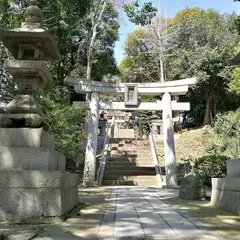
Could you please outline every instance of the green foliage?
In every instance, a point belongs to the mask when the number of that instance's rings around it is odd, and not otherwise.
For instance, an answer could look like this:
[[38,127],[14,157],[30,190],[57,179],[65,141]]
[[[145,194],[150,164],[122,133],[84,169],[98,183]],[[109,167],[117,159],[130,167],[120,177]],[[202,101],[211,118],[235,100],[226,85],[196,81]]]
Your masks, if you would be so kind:
[[146,44],[147,39],[151,37],[151,33],[146,29],[139,29],[134,32],[129,34],[125,43],[125,49],[127,56],[123,60],[120,65],[121,78],[122,82],[155,82],[158,77],[158,69],[153,59],[154,59],[152,55],[146,52],[147,48],[147,42]]
[[[190,90],[186,96],[182,96],[180,100],[185,101],[190,101],[191,106],[191,110],[185,114],[185,119],[191,126],[210,125],[218,113],[222,113],[231,110],[235,110],[240,98],[228,92],[228,86],[233,74],[233,68],[229,67],[228,62],[230,58],[234,55],[234,49],[240,39],[236,29],[235,21],[237,17],[235,14],[220,14],[214,10],[204,10],[197,8],[186,8],[171,19],[166,20],[168,25],[167,29],[169,38],[164,39],[168,44],[161,47],[167,51],[163,54],[155,55],[150,43],[155,43],[154,36],[150,34],[149,29],[138,30],[128,36],[125,46],[127,56],[121,63],[120,68],[122,80],[128,82],[146,82],[159,81],[159,76],[160,68],[158,63],[160,55],[164,63],[164,68],[165,78],[169,80],[177,80],[197,76],[197,83],[192,90]],[[237,71],[235,74],[236,83],[232,83],[234,91],[236,92],[239,79]],[[165,33],[164,29],[160,28],[160,35]]]
[[229,157],[230,158],[238,158],[240,155],[240,109],[238,109],[238,110],[234,112],[230,112],[227,114],[223,115],[219,115],[216,120],[215,125],[210,133],[213,140],[213,143],[209,150],[215,151],[216,152],[223,153]]
[[[237,44],[239,40],[234,21],[238,17],[234,14],[228,15],[226,14],[222,15],[213,10],[209,10],[205,11],[197,8],[189,9],[187,8],[176,15],[171,24],[175,25],[178,29],[178,36],[177,40],[178,49],[174,52],[174,56],[169,60],[168,77],[170,79],[179,79],[196,75],[198,82],[193,91],[188,94],[192,104],[192,109],[198,108],[198,119],[204,122],[204,124],[211,124],[217,113],[226,111],[230,109],[234,109],[236,103],[227,90],[228,83],[232,76],[232,68],[228,68],[228,60],[233,56],[234,48]],[[189,112],[192,117],[197,113]]]
[[195,160],[194,172],[199,179],[201,179],[204,185],[211,186],[211,178],[215,178],[224,177],[226,176],[226,160],[228,160],[228,158],[227,157],[223,155],[214,154],[212,155],[207,155],[199,158]]
[[137,113],[139,120],[140,131],[139,135],[141,136],[143,135],[148,136],[150,131],[150,126],[148,125],[152,122],[149,121],[152,115],[152,112],[150,111],[137,111]]
[[236,68],[236,69],[233,74],[233,78],[229,84],[229,91],[234,94],[239,95],[240,95],[240,68]]
[[[19,27],[24,20],[23,14],[27,6],[35,5],[42,9],[44,18],[43,23],[43,28],[53,31],[56,35],[62,58],[60,62],[47,62],[48,67],[53,76],[53,81],[45,84],[42,89],[37,89],[36,96],[44,114],[46,120],[50,126],[49,132],[55,137],[55,145],[56,149],[66,155],[68,160],[67,165],[72,164],[77,154],[83,151],[86,138],[83,132],[83,125],[85,113],[83,109],[71,107],[71,103],[70,99],[74,95],[71,90],[67,85],[65,81],[66,76],[73,75],[82,78],[86,77],[86,71],[87,61],[86,57],[87,53],[87,46],[91,35],[92,23],[91,18],[97,17],[97,13],[93,11],[101,0],[92,0],[88,1],[82,0],[71,0],[67,1],[63,0],[50,1],[46,0],[15,0],[11,1],[1,1],[0,8],[0,30],[8,30]],[[119,25],[117,22],[118,15],[114,5],[109,1],[103,16],[101,24],[98,27],[98,33],[93,55],[93,74],[92,78],[96,80],[102,80],[105,75],[109,76],[118,74],[118,69],[115,61],[113,52],[114,44],[118,37],[118,31]],[[3,70],[3,73],[0,77],[0,102],[6,103],[9,102],[17,89],[10,75]],[[0,55],[1,59],[7,59],[12,58],[4,46],[0,43]],[[0,64],[0,70],[2,70],[2,63]]]
[[230,112],[226,114],[222,115],[218,115],[214,125],[211,129],[211,127],[206,128],[202,137],[203,142],[206,148],[205,151],[201,157],[191,157],[184,160],[188,163],[195,162],[194,171],[199,178],[202,179],[205,184],[210,186],[212,177],[223,177],[226,173],[226,166],[225,162],[226,160],[239,158],[240,154],[240,108],[234,112]]
[[[235,21],[239,34],[240,34],[240,17],[238,17]],[[232,0],[235,2],[239,2],[240,0]]]
[[157,9],[152,6],[152,2],[148,2],[141,5],[137,2],[139,1],[137,1],[127,4],[124,5],[124,10],[126,13],[130,21],[138,25],[144,26],[150,24],[152,20],[156,15]]
[[[75,39],[77,48],[76,55],[77,57],[75,65],[77,67],[72,71],[72,75],[77,76],[84,78],[89,78],[89,77],[93,80],[101,81],[105,75],[113,75],[118,74],[118,68],[114,56],[114,44],[118,37],[118,31],[119,27],[118,20],[118,12],[116,11],[114,3],[108,0],[100,1],[102,0],[90,0],[91,3],[89,9],[84,17],[80,19],[76,23],[79,34],[75,35]],[[91,76],[87,76],[87,66],[92,67]]]
[[51,135],[53,135],[55,139],[55,149],[64,154],[67,158],[67,166],[73,163],[78,153],[82,152],[85,139],[85,135],[83,131],[83,126],[85,114],[84,110],[80,108],[76,108],[66,104],[69,100],[69,91],[68,86],[64,85],[60,86],[56,86],[54,82],[48,82],[42,88],[37,90],[36,96],[41,107],[43,111],[45,119],[50,127],[49,131]]
[[152,63],[152,58],[151,56],[142,54],[138,56],[134,57],[129,56],[129,57],[124,58],[120,65],[121,78],[122,82],[155,82],[158,78],[158,70],[155,63],[150,64],[151,61]]

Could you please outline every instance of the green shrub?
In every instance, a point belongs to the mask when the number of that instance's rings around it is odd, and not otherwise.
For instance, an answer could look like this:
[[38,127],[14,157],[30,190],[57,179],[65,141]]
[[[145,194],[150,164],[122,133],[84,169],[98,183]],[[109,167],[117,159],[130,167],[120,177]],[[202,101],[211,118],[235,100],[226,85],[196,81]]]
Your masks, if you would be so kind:
[[240,155],[240,109],[238,109],[238,110],[234,112],[230,112],[227,114],[218,116],[214,128],[213,126],[212,135],[214,142],[214,151],[226,155],[230,158],[238,158]]
[[[195,166],[193,167],[193,171],[199,179],[201,179],[204,185],[211,186],[211,178],[215,178],[224,177],[226,176],[226,160],[228,160],[229,159],[225,156],[223,155],[213,154],[211,155],[207,155],[199,158],[194,161],[195,162]],[[189,159],[188,161],[190,162],[191,160]]]

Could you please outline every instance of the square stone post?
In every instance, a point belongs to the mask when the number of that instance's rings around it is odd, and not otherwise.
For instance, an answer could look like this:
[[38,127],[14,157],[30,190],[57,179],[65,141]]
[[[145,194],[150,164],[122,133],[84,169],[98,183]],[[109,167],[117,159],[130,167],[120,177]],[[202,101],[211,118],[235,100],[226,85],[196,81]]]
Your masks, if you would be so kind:
[[174,129],[173,125],[172,114],[171,97],[169,93],[165,93],[162,98],[163,104],[163,128],[164,148],[165,161],[166,175],[166,186],[169,188],[176,188],[177,186],[177,176],[176,159],[175,152],[174,133]]
[[156,123],[152,123],[152,131],[153,135],[158,135],[158,134],[157,124]]
[[112,117],[111,125],[111,129],[110,138],[114,138],[115,128],[115,116]]
[[99,93],[95,92],[94,91],[91,95],[90,109],[88,119],[88,137],[86,149],[85,159],[84,172],[83,183],[85,186],[89,186],[93,185],[95,181],[96,161],[97,142],[98,136],[98,132],[99,112],[99,99],[100,101]]

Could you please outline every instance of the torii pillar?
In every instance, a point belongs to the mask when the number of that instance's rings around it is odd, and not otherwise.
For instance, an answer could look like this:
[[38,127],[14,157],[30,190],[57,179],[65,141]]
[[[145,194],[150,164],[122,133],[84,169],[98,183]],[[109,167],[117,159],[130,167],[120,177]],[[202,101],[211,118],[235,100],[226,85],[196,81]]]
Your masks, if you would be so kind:
[[175,149],[174,134],[174,130],[172,116],[172,112],[171,95],[168,93],[164,93],[162,100],[163,102],[163,110],[162,114],[163,124],[163,128],[164,148],[165,163],[166,179],[166,187],[171,188],[176,188],[177,186],[177,175],[176,160]]
[[100,98],[99,93],[95,92],[94,91],[91,95],[90,100],[90,109],[88,117],[88,137],[85,156],[84,173],[83,180],[83,184],[86,186],[93,186],[95,181],[96,163],[96,156],[97,146],[98,132],[99,112],[99,102]]

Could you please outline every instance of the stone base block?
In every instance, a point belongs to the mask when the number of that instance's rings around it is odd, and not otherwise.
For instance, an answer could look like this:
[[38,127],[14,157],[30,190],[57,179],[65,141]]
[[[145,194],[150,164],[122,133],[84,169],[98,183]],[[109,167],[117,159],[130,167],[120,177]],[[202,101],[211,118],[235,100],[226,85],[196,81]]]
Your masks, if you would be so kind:
[[214,206],[218,207],[235,214],[240,215],[240,187],[239,183],[240,181],[240,177],[235,177],[237,178],[218,178],[220,179],[214,178],[212,180],[212,187],[211,204]]
[[45,148],[18,147],[0,147],[0,167],[1,171],[13,171],[32,170],[36,170],[65,171],[65,156],[58,152],[57,151]]
[[69,211],[77,205],[79,201],[78,194],[78,175],[64,172],[52,171],[54,172],[40,171],[23,171],[16,172],[0,172],[0,221],[8,221],[21,222],[28,221],[32,218],[43,217],[53,217],[60,216]]
[[0,146],[7,147],[33,147],[40,148],[38,147],[54,148],[54,141],[53,137],[49,134],[42,128],[0,128]]

